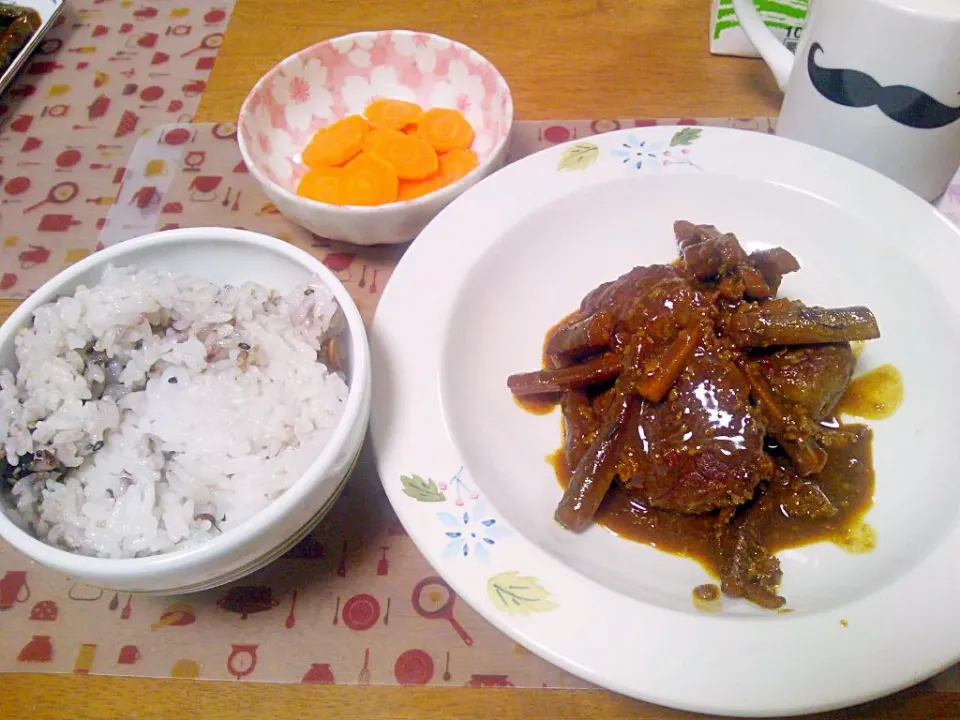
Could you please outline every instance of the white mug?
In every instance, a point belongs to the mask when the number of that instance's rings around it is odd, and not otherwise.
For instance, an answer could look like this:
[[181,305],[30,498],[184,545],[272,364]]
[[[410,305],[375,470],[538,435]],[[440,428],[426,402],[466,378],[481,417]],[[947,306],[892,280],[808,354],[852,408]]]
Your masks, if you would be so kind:
[[771,69],[785,95],[776,133],[844,155],[880,172],[931,202],[944,192],[960,166],[960,0],[813,0],[795,55],[785,48],[764,25],[752,0],[732,0],[742,28]]

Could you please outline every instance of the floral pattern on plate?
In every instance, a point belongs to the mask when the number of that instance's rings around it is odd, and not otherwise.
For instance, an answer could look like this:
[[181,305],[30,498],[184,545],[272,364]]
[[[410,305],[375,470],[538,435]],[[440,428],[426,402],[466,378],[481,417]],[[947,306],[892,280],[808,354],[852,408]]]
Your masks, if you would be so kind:
[[557,605],[549,599],[550,593],[542,586],[537,578],[529,576],[522,576],[513,570],[501,573],[490,578],[487,583],[487,590],[491,601],[497,609],[510,615],[521,616],[545,612],[555,609]]
[[444,555],[445,559],[466,558],[473,557],[482,563],[489,563],[490,555],[498,541],[510,535],[510,530],[491,513],[482,499],[478,498],[470,508],[458,513],[442,512],[436,515],[445,528],[444,535],[448,540]]
[[[485,566],[491,565],[492,553],[502,547],[500,541],[514,534],[507,524],[495,515],[477,491],[463,479],[464,469],[461,465],[449,482],[438,482],[418,475],[404,475],[400,477],[404,494],[420,503],[452,503],[456,511],[441,511],[436,514],[446,544],[442,556],[446,563],[472,558]],[[543,587],[537,577],[521,576],[519,572],[511,570],[496,574],[487,580],[487,593],[490,600],[498,610],[511,615],[522,616],[550,611],[558,606],[550,598],[550,592]]]
[[610,152],[626,166],[639,170],[647,170],[658,171],[672,165],[686,165],[702,171],[700,166],[693,162],[690,156],[690,146],[695,143],[702,133],[700,128],[689,127],[676,131],[669,142],[641,140],[636,135],[630,134],[615,148]]
[[[610,149],[610,154],[625,167],[640,171],[660,171],[670,166],[684,165],[699,170],[703,169],[693,161],[691,147],[696,142],[702,133],[702,129],[697,127],[685,127],[675,132],[669,140],[658,140],[652,141],[632,133],[625,135],[616,146]],[[596,142],[582,141],[567,146],[562,152],[556,168],[561,171],[585,170],[596,162],[600,155],[600,147]]]

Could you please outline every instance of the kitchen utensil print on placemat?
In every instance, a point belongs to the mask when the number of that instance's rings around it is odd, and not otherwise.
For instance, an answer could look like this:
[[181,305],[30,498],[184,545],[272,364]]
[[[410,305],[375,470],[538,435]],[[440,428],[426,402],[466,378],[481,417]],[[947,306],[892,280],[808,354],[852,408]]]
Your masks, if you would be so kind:
[[208,203],[215,202],[219,196],[218,190],[223,180],[222,176],[199,175],[194,177],[189,186],[191,201],[197,203]]
[[299,591],[294,590],[292,596],[289,612],[285,620],[284,627],[287,629],[293,629],[296,623],[295,614],[295,608]]
[[11,609],[17,603],[23,603],[28,601],[30,597],[30,589],[27,583],[27,575],[26,571],[18,570],[8,570],[0,580],[0,611]]
[[371,675],[369,667],[370,655],[370,649],[366,648],[364,652],[364,662],[357,679],[358,684],[365,685],[370,684]]
[[179,659],[172,665],[169,676],[175,678],[198,678],[200,675],[200,667],[198,663],[191,659]]
[[77,602],[95,602],[100,600],[104,595],[105,591],[101,588],[95,588],[91,586],[77,583],[73,583],[68,591],[68,598]]
[[467,646],[473,645],[473,639],[454,617],[454,607],[457,596],[447,583],[439,576],[430,576],[422,580],[414,587],[411,597],[411,601],[414,609],[421,617],[431,620],[440,619],[447,620]]
[[258,644],[233,644],[229,655],[226,662],[227,671],[234,677],[239,680],[250,675],[255,671],[258,661]]
[[49,663],[53,661],[54,657],[54,649],[50,636],[42,635],[34,635],[31,639],[20,651],[17,657],[18,663]]
[[394,678],[402,685],[425,685],[432,679],[434,672],[434,663],[429,654],[420,649],[411,649],[402,653],[397,659],[394,666]]
[[183,171],[186,172],[199,172],[206,160],[206,151],[200,150],[188,150],[184,157],[183,164],[184,164]]
[[[121,620],[126,620],[130,619],[132,612],[131,603],[132,605],[132,594],[129,593],[120,615]],[[120,594],[115,591],[109,603],[108,608],[112,613],[120,607]]]
[[335,678],[329,664],[323,663],[312,663],[310,669],[303,675],[301,683],[324,684],[335,684]]
[[[27,270],[43,264],[47,263],[51,253],[49,249],[43,245],[31,244],[17,255],[21,270]],[[38,229],[54,229],[54,225],[60,225],[52,221],[48,221],[48,218],[67,218],[66,228],[72,223],[72,216],[68,215],[44,215],[41,219]]]
[[[35,229],[41,232],[66,233],[72,228],[82,225],[84,223],[75,217],[72,213],[47,213],[42,216]],[[24,260],[25,253],[21,253],[21,267],[27,269],[46,262],[49,255],[49,251],[42,247],[42,260],[38,262]]]
[[162,628],[173,627],[182,627],[191,625],[196,622],[196,612],[193,605],[177,602],[167,606],[161,613],[159,619],[150,626],[152,631],[156,631]]
[[352,596],[343,606],[342,615],[344,624],[352,630],[359,631],[368,630],[376,624],[380,617],[381,610],[380,605],[376,598],[366,593],[362,593]]
[[79,194],[80,188],[76,182],[70,181],[61,181],[52,186],[48,192],[45,198],[23,210],[23,214],[27,214],[46,204],[65,204],[70,202]]
[[356,259],[356,253],[334,252],[328,252],[325,256],[321,258],[324,265],[334,273],[343,282],[349,282],[353,279],[350,269]]
[[204,51],[214,51],[219,49],[223,42],[224,37],[224,33],[218,32],[210,33],[203,37],[199,45],[181,54],[180,58],[188,57],[196,53]]
[[97,644],[88,643],[84,643],[79,646],[74,664],[73,671],[74,674],[88,674],[93,666],[98,648]]
[[76,166],[82,159],[83,155],[80,150],[72,146],[67,146],[69,147],[56,156],[55,161],[56,168],[55,172],[63,172],[68,171]]
[[279,601],[272,596],[272,588],[268,586],[233,586],[228,589],[225,595],[218,599],[216,604],[220,609],[230,612],[240,614],[242,620],[246,620],[249,615],[270,610],[279,605]]
[[347,559],[348,541],[344,539],[340,561],[337,570],[337,575],[342,578],[347,576]]
[[465,684],[466,687],[480,688],[503,687],[514,687],[514,685],[509,679],[508,675],[477,674],[473,674],[470,679]]
[[234,122],[221,122],[213,125],[211,129],[211,133],[213,137],[219,140],[235,140],[237,135],[237,124]]
[[[27,180],[55,182],[70,173],[82,192],[61,187],[55,195],[44,197],[47,187],[24,188],[22,196],[2,198],[34,209],[25,215],[5,214],[2,223],[4,236],[13,240],[0,246],[0,267],[10,267],[18,252],[17,242],[37,232],[57,233],[49,247],[53,253],[51,275],[76,261],[77,251],[93,252],[105,220],[101,213],[111,205],[116,193],[114,156],[126,157],[142,130],[174,121],[190,121],[204,89],[233,6],[233,0],[200,0],[200,6],[173,8],[189,20],[171,26],[171,14],[130,2],[104,4],[102,0],[72,0],[66,14],[75,19],[54,26],[20,76],[9,87],[0,106],[0,123],[10,144],[4,160]],[[8,273],[0,291],[3,297],[23,297],[47,279],[46,269],[35,264],[22,273]],[[230,136],[229,123],[217,133]],[[198,23],[203,16],[213,20]]]
[[29,617],[30,621],[51,622],[55,622],[59,616],[59,608],[57,603],[52,600],[44,600],[36,603],[31,609]]
[[32,182],[30,178],[22,175],[18,175],[6,181],[3,186],[4,191],[8,197],[1,202],[4,204],[13,204],[22,202],[19,196],[27,192],[32,187]]
[[136,645],[125,645],[120,649],[117,661],[117,665],[132,665],[137,663],[141,656],[139,649]]

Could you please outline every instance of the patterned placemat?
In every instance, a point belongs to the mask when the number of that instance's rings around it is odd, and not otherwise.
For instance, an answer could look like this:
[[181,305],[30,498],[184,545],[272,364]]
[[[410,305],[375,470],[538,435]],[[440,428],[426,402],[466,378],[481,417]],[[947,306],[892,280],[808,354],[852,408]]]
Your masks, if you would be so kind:
[[[287,556],[254,575],[219,590],[177,598],[150,598],[103,592],[70,581],[34,564],[0,544],[0,670],[241,679],[276,682],[420,684],[474,686],[586,687],[590,686],[525,651],[478,616],[439,579],[399,525],[380,487],[367,450],[342,497],[316,532]],[[103,220],[99,243],[106,246],[156,229],[208,225],[239,227],[275,235],[319,256],[345,283],[369,323],[380,294],[405,246],[366,248],[333,243],[303,231],[278,214],[241,163],[233,124],[213,125],[172,124],[144,133],[125,164],[125,180]],[[674,123],[722,125],[772,133],[774,123],[768,119],[676,119],[518,122],[511,149],[511,160],[556,143],[624,127]],[[928,683],[934,689],[960,692],[960,670],[955,666]],[[941,200],[941,208],[960,217],[960,188]],[[54,274],[49,266],[30,268],[31,288]]]
[[123,164],[143,132],[164,123],[190,121],[203,93],[235,1],[229,0],[69,0],[65,10],[13,84],[0,96],[0,297],[24,298],[42,282],[92,251],[124,175]]

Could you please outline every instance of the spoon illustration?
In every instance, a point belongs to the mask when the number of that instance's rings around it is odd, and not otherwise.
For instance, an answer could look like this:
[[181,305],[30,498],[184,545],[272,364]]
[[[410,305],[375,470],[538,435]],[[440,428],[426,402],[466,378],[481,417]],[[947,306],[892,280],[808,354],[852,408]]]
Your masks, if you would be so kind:
[[295,589],[293,593],[290,610],[288,615],[285,621],[285,629],[292,629],[295,625],[295,617],[294,612],[298,594],[298,593]]

